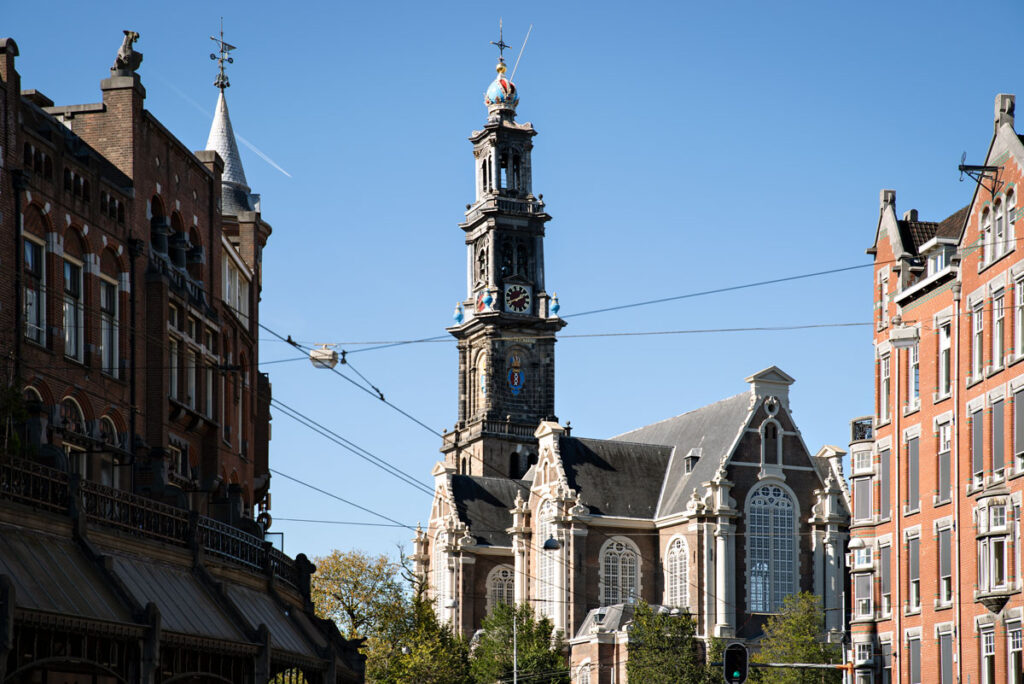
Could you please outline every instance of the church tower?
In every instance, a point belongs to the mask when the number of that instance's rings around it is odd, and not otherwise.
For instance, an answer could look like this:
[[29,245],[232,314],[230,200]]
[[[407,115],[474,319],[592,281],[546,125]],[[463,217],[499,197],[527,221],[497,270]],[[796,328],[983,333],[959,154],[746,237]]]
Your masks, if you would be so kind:
[[[566,323],[558,317],[558,299],[545,291],[543,240],[548,216],[541,197],[533,195],[531,165],[534,131],[532,124],[515,122],[518,92],[506,73],[505,61],[499,57],[497,76],[485,93],[489,117],[482,130],[474,131],[469,139],[473,144],[475,175],[475,202],[467,206],[466,219],[461,225],[467,248],[467,298],[456,306],[455,325],[447,330],[459,341],[459,400],[458,421],[453,432],[446,434],[443,449],[446,467],[462,474],[520,478],[536,458],[537,448],[534,433],[542,420],[554,420],[555,335]],[[499,39],[499,50],[508,47]]]

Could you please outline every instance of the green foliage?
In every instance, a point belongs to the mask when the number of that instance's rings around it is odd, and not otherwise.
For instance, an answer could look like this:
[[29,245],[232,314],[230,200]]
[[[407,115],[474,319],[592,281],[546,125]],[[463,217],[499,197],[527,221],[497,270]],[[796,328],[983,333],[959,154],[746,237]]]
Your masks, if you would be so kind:
[[479,684],[511,681],[513,669],[513,619],[516,630],[516,640],[517,668],[520,680],[536,684],[560,684],[569,682],[569,669],[565,653],[565,643],[560,633],[553,636],[553,623],[546,617],[537,619],[528,603],[513,607],[500,602],[483,622],[483,633],[472,654],[471,669],[475,681]]
[[471,684],[468,642],[463,636],[454,634],[450,626],[439,623],[432,603],[425,599],[423,588],[419,586],[411,601],[413,623],[411,631],[405,635],[400,646],[393,644],[387,658],[375,661],[372,673],[368,665],[368,680],[373,682],[429,684]]
[[362,552],[334,550],[329,556],[315,559],[317,570],[311,580],[311,596],[319,616],[333,620],[347,638],[366,638],[363,650],[367,656],[366,681],[371,684],[470,684],[468,650],[466,640],[438,621],[430,601],[425,598],[425,586],[411,574],[406,558],[401,553],[397,562],[384,555],[371,556]]
[[[631,630],[629,634],[627,673],[630,684],[660,684],[666,682],[685,682],[697,684],[718,684],[722,678],[720,668],[714,668],[705,664],[700,640],[696,636],[696,623],[690,614],[685,612],[677,616],[664,612],[656,612],[645,602],[640,602],[636,607]],[[720,658],[722,644],[713,641],[710,650],[714,653],[716,648]]]
[[[764,630],[765,635],[760,644],[760,651],[752,655],[751,662],[841,663],[841,649],[839,645],[827,643],[824,639],[825,621],[819,597],[806,591],[786,597],[781,612],[769,618]],[[774,684],[819,684],[826,683],[839,684],[842,680],[841,671],[751,668],[752,678],[755,682],[770,682]]]

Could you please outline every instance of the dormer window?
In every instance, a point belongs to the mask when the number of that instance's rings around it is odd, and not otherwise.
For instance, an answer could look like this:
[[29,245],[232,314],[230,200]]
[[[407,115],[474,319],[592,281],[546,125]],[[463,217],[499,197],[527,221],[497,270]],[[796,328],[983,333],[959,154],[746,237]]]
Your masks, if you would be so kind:
[[684,460],[684,473],[688,474],[692,472],[700,458],[702,450],[699,448],[692,448],[688,453]]

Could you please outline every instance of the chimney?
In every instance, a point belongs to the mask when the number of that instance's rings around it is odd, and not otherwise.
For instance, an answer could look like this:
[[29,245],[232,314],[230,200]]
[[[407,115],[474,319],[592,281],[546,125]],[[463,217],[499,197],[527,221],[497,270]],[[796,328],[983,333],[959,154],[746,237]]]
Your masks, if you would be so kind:
[[994,125],[997,130],[1001,124],[1009,124],[1012,129],[1014,126],[1014,120],[1015,98],[1014,94],[1001,94],[996,95],[995,102],[995,113]]
[[915,222],[918,221],[918,209],[910,209],[904,213],[903,220]]

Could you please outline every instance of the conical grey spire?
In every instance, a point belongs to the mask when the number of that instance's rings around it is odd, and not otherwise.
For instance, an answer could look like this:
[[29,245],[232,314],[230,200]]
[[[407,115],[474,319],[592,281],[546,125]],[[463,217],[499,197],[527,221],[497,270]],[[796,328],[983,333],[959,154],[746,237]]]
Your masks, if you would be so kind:
[[206,148],[218,152],[224,163],[222,178],[223,214],[235,215],[240,211],[253,211],[253,205],[232,127],[223,90],[221,90],[207,143]]

